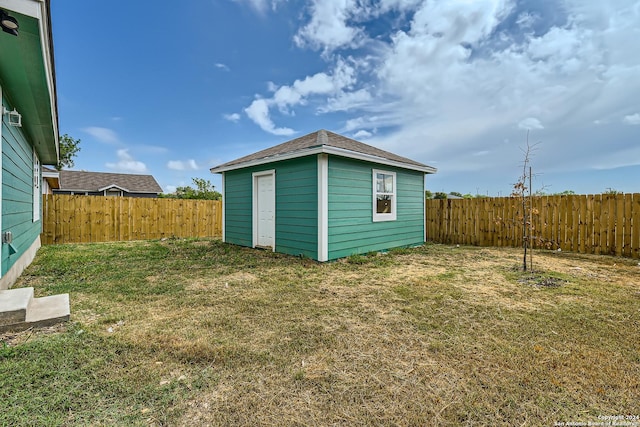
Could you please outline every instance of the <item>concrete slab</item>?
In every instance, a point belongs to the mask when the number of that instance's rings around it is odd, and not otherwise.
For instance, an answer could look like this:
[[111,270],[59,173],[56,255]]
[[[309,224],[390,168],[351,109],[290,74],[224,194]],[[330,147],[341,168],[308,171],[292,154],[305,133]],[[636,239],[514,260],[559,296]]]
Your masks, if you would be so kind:
[[[69,320],[70,314],[69,294],[61,294],[44,297],[34,298],[28,308],[25,321],[33,326],[49,326],[56,323]],[[52,321],[54,323],[48,323],[48,321]]]
[[15,332],[25,330],[34,327],[45,327],[68,321],[70,317],[69,294],[61,294],[50,296],[31,299],[26,311],[26,316],[21,320],[5,324],[0,324],[0,332],[14,331]]
[[19,288],[7,290],[0,290],[0,326],[25,321],[26,317],[26,312],[29,305],[33,298],[34,292],[32,286],[27,288]]

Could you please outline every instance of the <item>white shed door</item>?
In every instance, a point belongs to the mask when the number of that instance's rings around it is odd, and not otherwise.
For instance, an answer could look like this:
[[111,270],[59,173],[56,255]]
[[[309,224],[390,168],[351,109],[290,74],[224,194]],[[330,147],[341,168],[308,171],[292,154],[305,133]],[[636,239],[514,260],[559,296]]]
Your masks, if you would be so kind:
[[257,217],[254,222],[256,225],[254,240],[258,246],[274,248],[275,226],[275,199],[274,176],[272,173],[267,175],[260,175],[255,177],[256,181],[255,189],[256,194],[254,199],[257,205],[255,211]]

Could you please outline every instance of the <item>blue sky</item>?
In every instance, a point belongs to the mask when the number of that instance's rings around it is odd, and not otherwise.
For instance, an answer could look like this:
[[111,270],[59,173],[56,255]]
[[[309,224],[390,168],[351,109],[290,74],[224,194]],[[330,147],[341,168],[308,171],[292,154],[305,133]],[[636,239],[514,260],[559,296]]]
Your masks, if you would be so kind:
[[534,188],[552,192],[600,193],[608,189],[640,193],[640,1],[616,0],[606,2],[494,0],[423,1],[419,0],[218,0],[186,2],[113,0],[108,2],[52,1],[60,131],[82,140],[74,170],[152,174],[167,193],[190,183],[193,177],[206,178],[219,187],[220,177],[209,172],[213,166],[323,128],[439,168],[436,175],[427,176],[426,188],[435,191],[507,195],[521,172],[527,129],[531,143],[538,143],[533,154]]

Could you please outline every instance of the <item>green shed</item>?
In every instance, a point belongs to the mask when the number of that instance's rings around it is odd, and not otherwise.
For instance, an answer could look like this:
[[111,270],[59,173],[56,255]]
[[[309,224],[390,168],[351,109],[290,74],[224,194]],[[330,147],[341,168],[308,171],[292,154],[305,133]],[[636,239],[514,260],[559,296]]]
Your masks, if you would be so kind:
[[210,172],[222,174],[223,212],[223,241],[243,246],[268,248],[277,252],[308,257],[320,261],[332,260],[355,254],[423,244],[425,239],[425,225],[424,190],[425,174],[435,173],[437,169],[328,131],[321,130],[212,168]]

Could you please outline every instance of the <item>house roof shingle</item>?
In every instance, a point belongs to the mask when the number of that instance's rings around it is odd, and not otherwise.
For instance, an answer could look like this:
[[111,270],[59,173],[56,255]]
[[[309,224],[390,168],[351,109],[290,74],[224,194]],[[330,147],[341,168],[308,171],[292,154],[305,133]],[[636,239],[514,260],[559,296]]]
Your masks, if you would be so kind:
[[362,155],[372,160],[379,159],[383,161],[396,163],[430,173],[434,173],[436,169],[416,161],[374,147],[336,133],[324,130],[320,130],[263,150],[211,168],[211,172],[219,172],[241,168],[247,165],[265,163],[278,160],[282,157],[296,158],[296,153],[303,155],[314,149],[331,148],[343,151],[345,156],[352,157],[348,154]]
[[60,191],[75,191],[94,192],[101,191],[106,188],[117,187],[125,190],[130,193],[150,193],[157,194],[162,192],[162,189],[152,175],[143,175],[95,172],[59,170],[60,178]]

